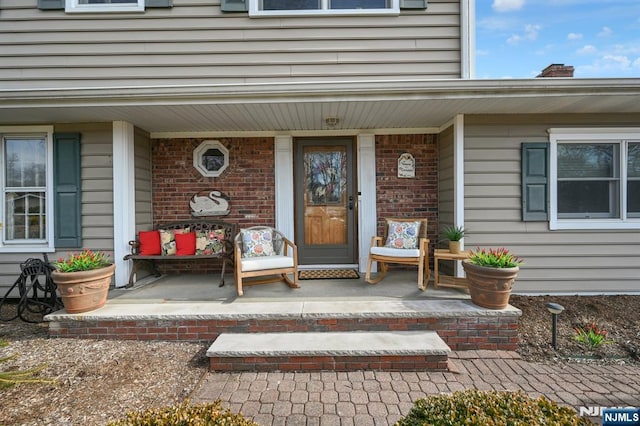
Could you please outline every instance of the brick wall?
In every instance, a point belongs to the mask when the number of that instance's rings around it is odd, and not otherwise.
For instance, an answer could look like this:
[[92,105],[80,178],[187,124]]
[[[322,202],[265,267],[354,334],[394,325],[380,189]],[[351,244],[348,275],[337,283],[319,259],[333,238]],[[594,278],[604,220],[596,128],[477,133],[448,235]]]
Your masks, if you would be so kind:
[[[218,219],[236,223],[238,228],[259,225],[275,226],[275,218],[274,138],[216,138],[229,152],[229,166],[219,177],[204,177],[193,166],[193,151],[202,141],[215,138],[191,138],[188,139],[159,139],[153,141],[152,154],[152,178],[154,225],[162,223],[191,219],[190,200],[195,193],[218,190],[230,197],[231,213]],[[159,264],[160,272],[183,272],[187,270],[198,272],[209,272],[205,265],[196,266],[195,262],[185,262],[187,265],[171,264]]]
[[[377,201],[378,235],[383,235],[386,217],[428,218],[428,235],[431,241],[430,249],[432,253],[438,236],[438,214],[437,135],[426,135],[390,135],[376,136],[375,154],[376,158],[376,181]],[[411,153],[415,160],[415,178],[397,178],[398,158],[405,152]]]

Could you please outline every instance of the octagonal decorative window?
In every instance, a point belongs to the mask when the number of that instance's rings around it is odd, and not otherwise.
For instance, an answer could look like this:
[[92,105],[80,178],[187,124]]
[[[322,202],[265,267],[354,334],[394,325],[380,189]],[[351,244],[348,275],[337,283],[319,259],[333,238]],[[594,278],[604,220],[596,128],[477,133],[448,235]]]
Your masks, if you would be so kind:
[[193,165],[203,176],[210,177],[217,177],[221,175],[224,170],[228,167],[228,151],[218,140],[208,140],[203,142],[193,151]]

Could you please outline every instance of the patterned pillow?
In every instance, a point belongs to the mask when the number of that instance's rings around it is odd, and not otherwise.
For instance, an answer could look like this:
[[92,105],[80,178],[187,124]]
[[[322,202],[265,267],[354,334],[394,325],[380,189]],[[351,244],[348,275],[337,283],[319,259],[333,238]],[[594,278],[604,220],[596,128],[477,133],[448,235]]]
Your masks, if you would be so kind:
[[272,231],[268,228],[263,230],[242,230],[243,248],[242,257],[250,257],[271,256],[275,254],[272,239]]
[[171,230],[167,230],[159,229],[160,232],[162,255],[176,255],[176,249],[175,234],[177,233],[182,234],[190,232],[189,228],[184,229]]
[[402,249],[413,249],[417,248],[418,242],[418,236],[421,223],[420,221],[410,222],[401,222],[389,220],[388,223],[388,236],[385,245],[386,247]]
[[224,250],[225,233],[225,229],[217,229],[219,230],[197,231],[196,236],[196,255],[210,255],[220,253]]

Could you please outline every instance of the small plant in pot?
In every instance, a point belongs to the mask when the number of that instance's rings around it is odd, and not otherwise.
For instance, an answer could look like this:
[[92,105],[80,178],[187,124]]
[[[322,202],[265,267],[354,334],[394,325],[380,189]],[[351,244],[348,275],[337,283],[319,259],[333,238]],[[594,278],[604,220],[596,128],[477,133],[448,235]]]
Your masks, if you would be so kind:
[[461,241],[465,234],[466,230],[462,226],[458,226],[450,225],[452,226],[445,227],[443,231],[443,237],[449,241],[449,251],[452,253],[460,253],[461,247]]
[[479,306],[491,309],[504,309],[508,304],[512,288],[519,271],[519,266],[523,263],[522,259],[516,256],[505,248],[478,249],[470,253],[469,258],[464,260],[462,264],[465,271],[470,295],[473,303]]
[[69,313],[81,313],[100,308],[105,305],[110,284],[115,271],[115,266],[104,252],[95,252],[89,249],[84,249],[83,251],[69,254],[67,258],[59,258],[54,264],[55,269],[52,273],[52,278],[60,294],[65,310]]

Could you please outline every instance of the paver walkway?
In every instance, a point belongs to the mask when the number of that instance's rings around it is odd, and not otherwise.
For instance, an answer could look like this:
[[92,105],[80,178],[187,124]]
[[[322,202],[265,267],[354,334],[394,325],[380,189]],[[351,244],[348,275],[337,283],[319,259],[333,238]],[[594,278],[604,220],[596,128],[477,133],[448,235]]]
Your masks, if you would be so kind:
[[601,366],[584,364],[554,365],[525,362],[516,352],[462,351],[451,354],[451,371],[443,373],[417,372],[382,372],[378,371],[291,373],[208,373],[190,397],[193,403],[213,401],[220,398],[233,412],[239,412],[264,426],[273,425],[391,425],[408,413],[416,399],[430,395],[467,389],[521,391],[533,397],[543,395],[561,404],[572,406],[577,410],[582,406],[627,406],[640,407],[640,367],[631,365]]

